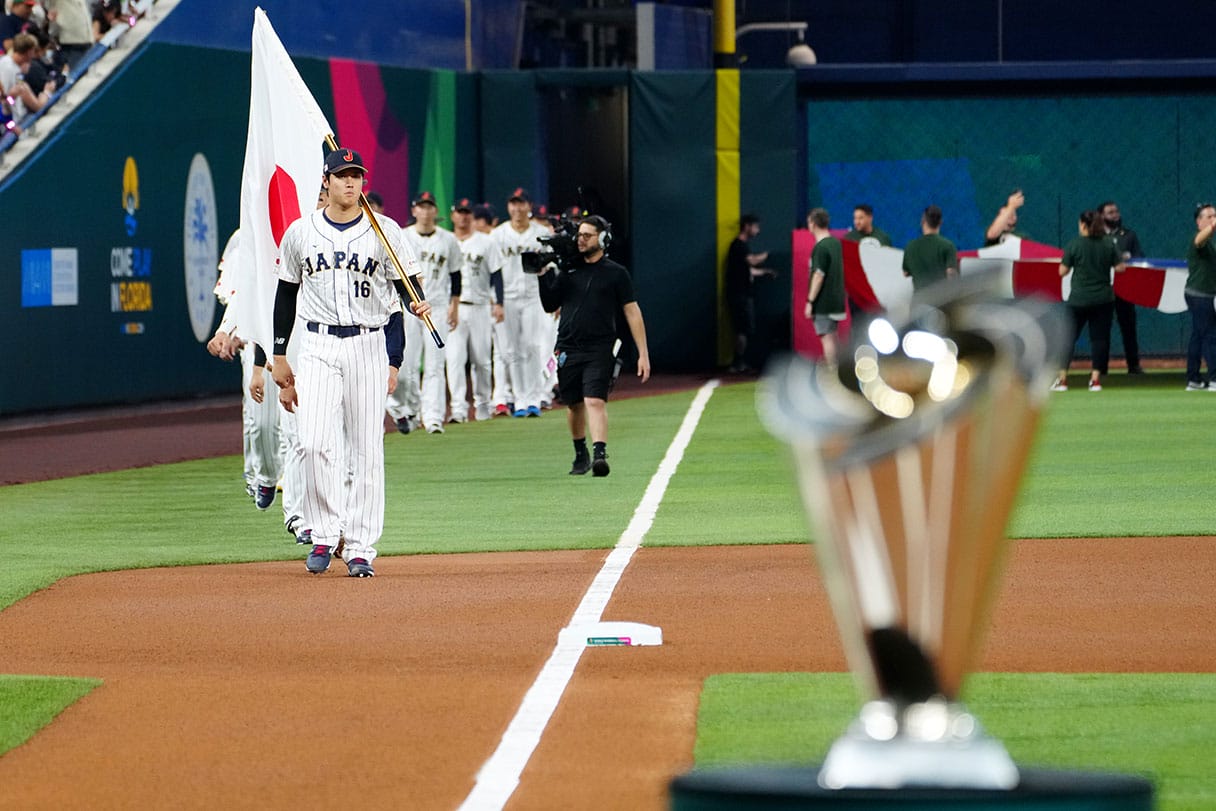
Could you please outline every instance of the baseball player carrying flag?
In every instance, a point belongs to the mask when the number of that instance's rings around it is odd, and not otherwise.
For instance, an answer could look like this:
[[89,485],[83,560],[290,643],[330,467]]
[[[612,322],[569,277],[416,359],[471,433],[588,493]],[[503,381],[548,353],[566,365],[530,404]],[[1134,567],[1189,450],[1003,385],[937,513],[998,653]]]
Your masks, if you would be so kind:
[[[436,342],[441,342],[411,278],[416,260],[401,241],[397,224],[373,213],[362,192],[366,170],[357,152],[337,145],[322,114],[262,10],[257,7],[254,19],[249,127],[241,194],[242,270],[253,277],[242,281],[239,318],[244,334],[263,347],[273,347],[273,373],[282,406],[298,415],[300,461],[304,471],[304,519],[313,531],[313,547],[307,562],[308,571],[319,574],[328,568],[331,551],[345,535],[344,557],[350,576],[373,576],[374,545],[382,532],[384,506],[383,401],[396,376],[390,377],[385,328],[400,299],[409,298],[409,310],[426,322]],[[300,354],[298,379],[285,353],[297,309],[308,328]],[[328,206],[301,219],[301,212],[311,210],[319,173],[330,194]],[[344,485],[348,459],[353,476],[349,489]],[[390,336],[389,346],[399,358],[401,345]],[[331,153],[322,161],[322,143],[328,145]]]

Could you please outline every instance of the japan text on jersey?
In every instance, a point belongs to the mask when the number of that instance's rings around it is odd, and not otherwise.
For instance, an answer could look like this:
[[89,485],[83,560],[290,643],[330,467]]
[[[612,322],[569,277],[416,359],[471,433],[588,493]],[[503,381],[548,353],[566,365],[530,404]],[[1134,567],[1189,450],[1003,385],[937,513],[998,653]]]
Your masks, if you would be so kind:
[[310,257],[303,257],[300,262],[300,270],[304,273],[310,275],[324,271],[336,269],[343,269],[369,276],[373,275],[381,269],[381,262],[374,257],[367,257],[366,261],[361,262],[359,254],[355,252],[348,254],[343,251],[335,251],[328,255],[324,253],[317,253],[314,259]]

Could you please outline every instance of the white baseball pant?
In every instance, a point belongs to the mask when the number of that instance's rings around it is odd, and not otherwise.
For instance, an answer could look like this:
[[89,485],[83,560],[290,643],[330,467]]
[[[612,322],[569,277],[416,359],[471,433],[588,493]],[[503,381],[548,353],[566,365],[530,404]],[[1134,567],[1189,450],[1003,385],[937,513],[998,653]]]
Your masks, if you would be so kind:
[[[408,315],[405,319],[405,347],[402,365],[398,374],[398,385],[394,393],[386,397],[386,409],[394,420],[413,415],[419,415],[423,425],[429,428],[443,425],[447,402],[444,350],[437,347],[424,321]],[[446,301],[441,308],[432,302],[434,326],[447,344]],[[418,370],[422,366],[421,377]]]
[[254,401],[248,392],[254,367],[254,345],[249,343],[240,351],[242,371],[242,396],[243,440],[247,481],[256,486],[277,486],[281,465],[279,438],[277,389],[267,373],[263,377],[267,381],[266,394],[261,404]]
[[[297,412],[304,490],[303,517],[313,532],[313,544],[335,546],[341,534],[345,534],[344,561],[362,557],[370,563],[376,555],[374,546],[383,532],[385,500],[383,403],[387,390],[388,362],[383,331],[379,330],[344,338],[313,332],[305,333],[296,380],[298,400]],[[350,483],[347,487],[348,463]]]
[[545,314],[538,298],[508,299],[504,301],[504,320],[494,326],[499,340],[497,348],[502,350],[503,361],[507,368],[516,411],[540,404],[542,388],[539,352],[540,335],[544,327]]
[[461,302],[459,306],[459,321],[456,329],[451,331],[446,347],[447,373],[453,419],[461,421],[467,418],[467,390],[465,368],[466,363],[470,364],[469,375],[472,381],[475,420],[485,420],[491,418],[491,368],[492,316],[490,303],[474,304]]

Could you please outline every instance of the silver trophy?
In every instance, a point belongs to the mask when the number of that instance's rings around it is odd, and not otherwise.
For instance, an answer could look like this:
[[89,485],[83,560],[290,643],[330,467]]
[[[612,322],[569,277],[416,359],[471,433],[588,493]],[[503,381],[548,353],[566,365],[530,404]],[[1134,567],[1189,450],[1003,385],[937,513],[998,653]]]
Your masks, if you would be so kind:
[[860,326],[838,369],[793,357],[776,364],[761,383],[759,411],[772,432],[792,446],[802,496],[814,533],[818,559],[846,654],[865,700],[857,720],[832,746],[817,778],[823,788],[896,788],[922,786],[1008,790],[1019,784],[1019,772],[1002,744],[987,734],[958,700],[962,684],[979,651],[1006,544],[1004,531],[1041,409],[1070,333],[1057,304],[998,298],[988,275],[940,283],[901,308]]

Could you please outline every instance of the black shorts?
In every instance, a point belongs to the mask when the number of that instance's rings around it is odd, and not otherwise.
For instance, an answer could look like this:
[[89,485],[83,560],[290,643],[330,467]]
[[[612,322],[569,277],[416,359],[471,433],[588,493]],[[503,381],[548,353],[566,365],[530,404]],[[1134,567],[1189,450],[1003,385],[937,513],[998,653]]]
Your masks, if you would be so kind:
[[559,352],[558,383],[559,395],[563,403],[569,406],[582,402],[586,396],[606,400],[613,382],[616,358],[609,352],[597,353],[567,353],[563,362]]

